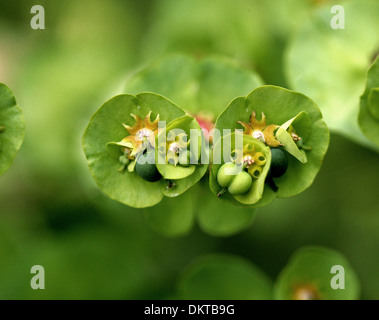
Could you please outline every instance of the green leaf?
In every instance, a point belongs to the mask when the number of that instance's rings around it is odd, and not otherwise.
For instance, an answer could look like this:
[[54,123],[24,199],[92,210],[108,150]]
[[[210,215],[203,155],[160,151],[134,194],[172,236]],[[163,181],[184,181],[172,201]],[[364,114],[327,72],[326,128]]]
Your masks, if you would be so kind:
[[133,125],[135,121],[130,114],[131,113],[143,118],[151,111],[151,118],[154,119],[159,114],[161,120],[169,122],[184,115],[184,111],[165,98],[159,95],[151,93],[142,93],[135,96],[126,94],[114,97],[108,101],[93,115],[85,132],[83,138],[83,147],[87,160],[91,174],[101,190],[109,197],[130,206],[139,208],[152,206],[160,202],[163,197],[160,181],[152,183],[144,180],[134,172],[130,172],[126,169],[121,173],[119,172],[120,162],[107,151],[107,145],[111,142],[120,141],[128,134],[122,124]]
[[[303,25],[292,39],[286,57],[286,72],[290,85],[293,89],[309,96],[320,106],[324,118],[330,129],[368,147],[374,148],[373,144],[364,136],[358,126],[359,98],[364,90],[366,73],[372,59],[379,47],[379,38],[373,30],[379,30],[379,3],[375,0],[352,0],[343,4],[346,25],[344,29],[333,29],[330,24],[333,15],[330,11],[330,6],[326,6],[318,11],[311,20],[305,20]],[[372,123],[368,121],[367,126],[372,127]]]
[[271,279],[257,267],[248,261],[235,256],[214,254],[202,257],[193,262],[183,273],[178,284],[178,289],[179,295],[182,299],[191,300],[267,300],[272,299],[272,283]]
[[375,118],[379,120],[379,88],[372,88],[369,93],[368,99],[368,103],[369,109],[372,114]]
[[236,234],[250,227],[255,219],[255,210],[248,208],[240,208],[226,203],[212,194],[209,188],[207,181],[204,181],[204,183],[200,183],[197,192],[199,198],[208,199],[205,201],[197,202],[196,207],[197,220],[200,227],[204,232],[213,236],[224,237]]
[[237,96],[246,94],[256,87],[262,84],[262,82],[258,75],[240,67],[232,61],[225,58],[217,57],[210,57],[197,61],[190,56],[184,55],[176,54],[168,56],[163,59],[157,61],[131,77],[125,85],[124,92],[135,94],[144,91],[149,91],[161,94],[175,102],[189,112],[194,114],[199,113],[209,114],[215,118],[229,102]]
[[281,127],[279,127],[275,135],[278,140],[279,141],[283,144],[283,148],[290,154],[293,156],[303,164],[307,162],[307,158],[306,153],[302,150],[300,150],[289,133],[284,129]]
[[25,129],[25,123],[23,113],[21,109],[17,104],[14,96],[11,90],[4,84],[0,83],[0,176],[6,172],[11,165],[15,157],[17,152],[21,146],[24,137]]
[[145,218],[150,227],[160,234],[161,234],[167,237],[177,237],[186,235],[190,232],[194,224],[194,193],[190,191],[171,199],[165,198],[162,202],[155,206],[150,208],[144,209]]
[[361,97],[360,102],[359,124],[365,136],[377,145],[379,145],[379,79],[379,58],[377,58],[368,71],[367,78],[366,89]]
[[[288,125],[291,123],[299,134],[304,134],[304,144],[310,147],[310,151],[306,151],[307,163],[302,163],[293,157],[289,157],[289,165],[287,171],[282,177],[275,179],[275,183],[279,189],[276,193],[271,191],[266,183],[262,199],[253,205],[255,207],[266,205],[277,197],[282,198],[290,197],[302,192],[310,186],[314,180],[320,168],[329,144],[329,132],[318,107],[312,100],[302,94],[282,88],[274,86],[262,86],[252,91],[248,96],[236,98],[230,104],[219,116],[216,122],[216,128],[220,130],[227,129],[244,129],[237,121],[249,122],[249,118],[254,110],[257,114],[265,113],[267,125],[274,124],[279,125],[284,124]],[[211,179],[211,189],[217,189],[217,185],[212,184]],[[214,174],[217,167],[213,166],[211,170]]]
[[[360,286],[359,281],[355,273],[350,264],[343,255],[336,251],[330,249],[319,247],[306,247],[300,249],[293,254],[285,268],[281,272],[275,284],[275,298],[282,300],[302,299],[337,300],[355,300],[359,298]],[[343,276],[339,271],[332,271],[332,266],[342,266],[344,270],[344,289],[333,289],[331,283],[334,276]],[[340,284],[342,282],[334,281]]]

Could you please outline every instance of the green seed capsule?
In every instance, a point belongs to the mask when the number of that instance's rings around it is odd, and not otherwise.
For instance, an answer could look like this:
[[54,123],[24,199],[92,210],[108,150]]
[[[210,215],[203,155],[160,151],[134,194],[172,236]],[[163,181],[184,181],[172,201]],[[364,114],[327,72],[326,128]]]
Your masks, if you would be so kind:
[[236,175],[232,172],[236,170],[234,163],[226,163],[222,165],[217,174],[217,180],[220,185],[220,186],[224,188],[229,186]]
[[271,156],[272,156],[270,169],[270,173],[269,173],[271,177],[276,178],[280,177],[284,175],[288,167],[288,159],[287,155],[285,151],[279,148],[272,148],[271,151]]
[[228,187],[228,191],[233,195],[238,195],[246,193],[251,187],[252,183],[252,177],[245,171],[243,171],[239,173],[239,174],[235,176],[231,183]]
[[266,162],[266,158],[262,152],[258,152],[256,153],[255,153],[253,158],[254,162],[257,166],[264,166]]
[[[137,159],[136,163],[135,168],[136,173],[145,180],[150,182],[154,182],[160,180],[161,176],[158,170],[157,169],[155,162],[155,151],[151,149],[150,151],[145,150]],[[139,158],[143,157],[143,159]]]
[[257,165],[253,165],[248,168],[248,172],[250,175],[251,176],[256,179],[261,175],[262,171],[263,170],[261,166]]

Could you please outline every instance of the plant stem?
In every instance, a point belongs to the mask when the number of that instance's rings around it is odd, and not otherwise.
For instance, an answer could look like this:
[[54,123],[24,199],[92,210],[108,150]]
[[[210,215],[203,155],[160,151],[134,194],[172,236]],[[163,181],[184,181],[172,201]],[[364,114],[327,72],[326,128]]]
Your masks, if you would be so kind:
[[217,195],[217,197],[221,197],[227,190],[227,188],[223,188]]

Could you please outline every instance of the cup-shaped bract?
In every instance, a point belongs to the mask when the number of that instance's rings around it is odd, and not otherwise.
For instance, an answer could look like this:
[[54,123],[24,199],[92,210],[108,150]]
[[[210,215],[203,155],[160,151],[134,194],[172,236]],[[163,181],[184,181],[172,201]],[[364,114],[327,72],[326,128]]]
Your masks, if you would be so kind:
[[[206,171],[206,166],[199,166],[200,170],[196,170],[180,184],[178,180],[171,184],[164,177],[148,180],[137,173],[136,165],[145,163],[142,160],[151,165],[156,165],[156,154],[154,150],[153,163],[149,162],[151,154],[150,152],[156,148],[155,142],[158,135],[160,120],[164,125],[172,122],[176,119],[186,116],[186,112],[172,102],[161,95],[146,92],[135,95],[125,94],[116,96],[104,103],[92,117],[83,136],[83,147],[91,174],[99,187],[106,195],[113,199],[132,207],[140,208],[153,206],[161,201],[164,195],[172,197],[177,196],[185,191],[198,181]],[[149,157],[145,157],[145,152],[149,152]],[[140,156],[146,158],[141,160]]]
[[360,286],[357,276],[349,262],[343,255],[336,251],[321,247],[306,247],[300,249],[294,253],[287,264],[282,270],[275,284],[274,294],[276,299],[283,300],[355,300],[359,298]]
[[201,179],[207,171],[208,165],[207,159],[201,159],[201,149],[203,138],[202,131],[195,118],[187,114],[168,123],[166,130],[162,130],[156,137],[157,168],[164,179],[162,180],[163,194],[169,197],[174,197],[182,193]]
[[[250,139],[254,139],[271,149],[278,148],[288,156],[288,166],[282,176],[275,177],[269,172],[264,172],[260,179],[266,178],[261,192],[255,197],[254,201],[245,201],[243,196],[234,197],[240,204],[255,207],[265,206],[277,197],[284,198],[293,196],[303,191],[312,184],[320,168],[329,144],[329,131],[318,107],[312,100],[302,94],[279,87],[273,86],[263,86],[255,89],[248,96],[236,98],[229,105],[220,115],[216,122],[216,128],[220,133],[225,129],[238,129],[243,130],[243,134]],[[211,190],[217,190],[215,180],[211,178]],[[213,165],[210,172],[215,176],[218,167]],[[275,159],[272,159],[271,166],[275,165]],[[267,157],[269,167],[270,166],[269,157]]]
[[23,141],[25,130],[25,123],[23,113],[21,109],[17,104],[14,96],[11,90],[4,84],[0,83],[0,176],[6,172],[11,165]]
[[181,299],[212,300],[272,300],[272,280],[260,269],[249,261],[239,257],[231,255],[215,254],[210,254],[199,258],[192,262],[183,272],[178,282],[178,294]]
[[363,132],[367,137],[369,139],[377,145],[379,145],[379,58],[378,56],[368,71],[367,78],[366,87],[364,92],[360,100],[360,105],[359,124]]

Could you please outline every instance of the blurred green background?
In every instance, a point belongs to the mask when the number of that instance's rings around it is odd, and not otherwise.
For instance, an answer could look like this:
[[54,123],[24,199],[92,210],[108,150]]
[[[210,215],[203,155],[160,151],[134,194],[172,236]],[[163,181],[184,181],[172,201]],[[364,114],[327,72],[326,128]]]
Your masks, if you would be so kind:
[[[25,114],[27,128],[24,143],[12,167],[0,180],[0,299],[166,299],[175,297],[177,280],[184,268],[194,259],[205,253],[231,253],[248,259],[275,279],[295,249],[308,245],[321,245],[336,249],[345,255],[357,272],[362,284],[362,299],[379,299],[379,155],[332,133],[330,147],[323,166],[314,184],[305,192],[291,199],[277,200],[270,206],[260,209],[252,226],[239,234],[223,238],[212,237],[195,227],[190,234],[179,238],[165,238],[148,227],[141,211],[112,201],[102,194],[91,178],[81,147],[81,138],[89,118],[101,104],[116,93],[128,75],[167,52],[186,52],[198,57],[213,53],[224,54],[235,59],[248,69],[257,71],[266,83],[288,87],[284,70],[284,53],[294,32],[321,6],[330,5],[329,1],[302,0],[276,1],[211,1],[141,0],[137,1],[101,0],[34,1],[24,0],[8,1],[0,0],[0,80],[12,89]],[[33,30],[30,26],[30,8],[36,4],[43,5],[46,12],[46,30]],[[32,290],[30,286],[30,268],[36,264],[44,266],[46,274],[46,290]]]

